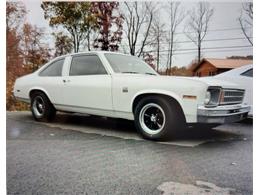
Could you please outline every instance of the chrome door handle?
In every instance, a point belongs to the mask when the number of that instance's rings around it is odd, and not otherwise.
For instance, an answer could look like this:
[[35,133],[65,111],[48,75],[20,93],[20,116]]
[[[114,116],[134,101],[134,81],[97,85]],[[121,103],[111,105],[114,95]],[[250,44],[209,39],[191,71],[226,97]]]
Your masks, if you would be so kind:
[[70,80],[63,79],[63,83],[70,82]]

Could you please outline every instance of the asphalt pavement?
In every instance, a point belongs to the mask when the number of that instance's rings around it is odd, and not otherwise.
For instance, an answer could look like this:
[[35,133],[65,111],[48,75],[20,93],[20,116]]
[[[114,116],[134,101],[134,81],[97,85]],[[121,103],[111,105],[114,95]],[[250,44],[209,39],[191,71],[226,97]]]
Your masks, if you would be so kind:
[[251,123],[237,123],[220,126],[215,129],[199,129],[190,128],[170,142],[155,142],[142,139],[134,127],[133,122],[129,121],[75,114],[65,114],[59,113],[54,123],[43,123],[35,122],[29,112],[7,112],[7,194],[114,194],[172,194],[177,195],[188,194],[215,194],[252,194],[253,182],[253,145],[253,129]]

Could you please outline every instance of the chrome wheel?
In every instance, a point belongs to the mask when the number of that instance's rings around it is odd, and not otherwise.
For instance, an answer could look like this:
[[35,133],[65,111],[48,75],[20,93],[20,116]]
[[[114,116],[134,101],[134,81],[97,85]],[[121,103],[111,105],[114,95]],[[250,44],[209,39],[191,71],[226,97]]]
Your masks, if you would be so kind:
[[150,104],[147,104],[141,109],[139,117],[140,124],[142,128],[146,133],[154,135],[154,134],[158,134],[164,127],[165,123],[165,114],[162,108],[157,104],[153,103],[148,103]]
[[34,113],[36,118],[40,118],[43,117],[45,110],[45,104],[43,98],[40,96],[36,96],[33,101],[32,107],[33,113]]

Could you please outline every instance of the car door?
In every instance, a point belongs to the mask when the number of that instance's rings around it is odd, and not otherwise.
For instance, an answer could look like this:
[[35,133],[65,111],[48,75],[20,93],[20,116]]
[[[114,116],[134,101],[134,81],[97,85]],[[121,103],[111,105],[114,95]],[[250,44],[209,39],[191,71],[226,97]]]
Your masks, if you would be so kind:
[[[69,68],[68,75],[64,79],[64,86],[63,90],[64,98],[64,104],[69,107],[70,111],[87,112],[95,110],[101,112],[104,111],[112,111],[112,105],[111,82],[111,76],[106,70],[104,66],[98,56],[94,54],[80,54],[72,56],[71,61]],[[90,112],[91,115],[93,112]]]
[[62,76],[65,59],[66,58],[58,58],[45,67],[44,69],[39,72],[38,76],[39,76],[37,80],[35,80],[35,85],[38,87],[43,89],[47,92],[50,99],[53,104],[61,104],[63,100],[63,95],[61,92],[62,89],[64,84],[62,80],[63,76]]

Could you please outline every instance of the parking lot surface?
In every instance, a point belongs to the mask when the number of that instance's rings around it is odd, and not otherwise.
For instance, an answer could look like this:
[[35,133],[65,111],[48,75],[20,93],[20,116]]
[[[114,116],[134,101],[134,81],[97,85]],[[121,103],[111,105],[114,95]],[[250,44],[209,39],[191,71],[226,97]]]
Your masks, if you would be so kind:
[[7,188],[8,194],[139,194],[172,194],[176,195],[189,194],[252,194],[253,177],[252,158],[253,129],[251,123],[237,123],[220,126],[214,129],[199,129],[189,128],[175,139],[169,142],[155,142],[142,139],[134,127],[133,122],[128,121],[74,114],[59,114],[53,123],[43,123],[35,122],[29,112],[7,112]]

